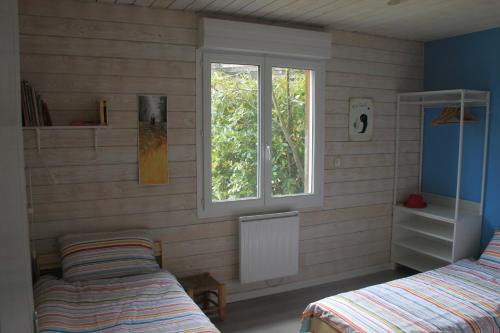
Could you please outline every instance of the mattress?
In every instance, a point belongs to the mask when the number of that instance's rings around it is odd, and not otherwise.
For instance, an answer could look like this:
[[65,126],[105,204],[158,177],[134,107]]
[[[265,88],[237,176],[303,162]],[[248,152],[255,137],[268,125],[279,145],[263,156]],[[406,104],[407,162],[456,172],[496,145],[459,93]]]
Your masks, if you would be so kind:
[[173,275],[167,272],[161,272],[121,278],[105,279],[71,283],[51,277],[42,277],[35,285],[34,292],[39,332],[69,332],[73,333],[116,332],[155,332],[212,333],[219,332],[199,308],[184,291]]
[[463,260],[446,267],[405,278],[326,298],[310,304],[304,311],[301,332],[311,332],[311,318],[318,318],[331,327],[333,332],[452,332],[500,332],[500,271],[469,260]]

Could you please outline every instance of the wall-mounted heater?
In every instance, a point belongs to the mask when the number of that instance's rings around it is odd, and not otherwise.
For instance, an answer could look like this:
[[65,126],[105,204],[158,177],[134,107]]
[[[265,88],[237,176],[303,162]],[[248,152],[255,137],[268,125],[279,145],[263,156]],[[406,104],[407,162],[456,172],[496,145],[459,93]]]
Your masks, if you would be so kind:
[[240,279],[241,283],[247,283],[272,279],[298,274],[299,262],[299,215],[297,211],[279,213],[249,216],[243,216],[239,218],[240,240]]

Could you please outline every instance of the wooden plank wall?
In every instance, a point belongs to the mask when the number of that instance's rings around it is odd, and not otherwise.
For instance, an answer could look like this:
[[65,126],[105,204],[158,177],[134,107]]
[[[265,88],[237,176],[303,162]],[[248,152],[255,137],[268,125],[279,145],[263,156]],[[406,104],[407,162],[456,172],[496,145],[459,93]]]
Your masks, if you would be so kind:
[[[56,123],[63,124],[72,119],[95,119],[97,98],[107,98],[112,129],[102,130],[99,139],[101,148],[94,152],[92,130],[42,131],[41,152],[37,152],[34,131],[24,130],[27,175],[31,177],[34,212],[31,238],[39,252],[53,251],[56,247],[55,238],[63,233],[113,230],[142,227],[153,229],[156,238],[164,242],[167,269],[180,276],[208,270],[228,284],[229,293],[234,297],[239,293],[254,291],[266,292],[267,283],[238,284],[237,218],[198,219],[196,210],[195,83],[195,51],[197,40],[197,17],[190,13],[154,9],[57,0],[20,0],[21,58],[22,78],[31,81],[47,101]],[[326,114],[325,202],[323,209],[301,211],[300,275],[274,282],[280,285],[303,283],[389,263],[394,152],[395,92],[422,89],[423,63],[422,44],[418,43],[337,31],[332,31],[333,58],[327,63]],[[137,184],[137,148],[136,144],[137,94],[168,94],[169,153],[171,184],[163,186],[141,186]],[[369,142],[348,142],[348,97],[374,97],[376,109],[374,139]],[[406,115],[401,119],[405,127],[403,184],[415,184],[418,169],[418,117]]]

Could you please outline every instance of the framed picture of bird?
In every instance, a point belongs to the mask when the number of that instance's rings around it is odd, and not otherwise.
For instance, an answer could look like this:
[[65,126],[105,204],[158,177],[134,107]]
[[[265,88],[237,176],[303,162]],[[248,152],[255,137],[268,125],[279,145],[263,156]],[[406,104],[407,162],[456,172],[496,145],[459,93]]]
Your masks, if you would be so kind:
[[373,133],[373,98],[349,98],[349,139],[352,141],[368,141],[372,139]]

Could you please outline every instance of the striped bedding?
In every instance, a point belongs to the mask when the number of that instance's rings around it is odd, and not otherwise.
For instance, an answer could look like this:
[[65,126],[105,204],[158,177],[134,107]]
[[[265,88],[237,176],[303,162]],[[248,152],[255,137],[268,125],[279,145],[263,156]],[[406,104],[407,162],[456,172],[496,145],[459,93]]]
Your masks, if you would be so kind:
[[481,255],[478,261],[481,265],[487,266],[495,269],[500,270],[500,229],[497,229],[494,234],[488,245]]
[[128,276],[139,274],[154,273],[160,270],[154,256],[153,243],[150,232],[141,230],[127,230],[119,232],[99,233],[69,234],[59,238],[59,242],[62,259],[62,267],[64,279],[71,282],[107,278],[112,278]]
[[462,260],[452,265],[406,278],[326,298],[310,304],[304,311],[301,332],[309,332],[311,317],[319,318],[330,325],[335,331],[346,332],[500,332],[500,271],[469,260]]
[[212,333],[219,332],[184,291],[173,275],[167,272],[154,273],[120,278],[95,280],[71,283],[51,277],[42,277],[36,284],[34,290],[39,332],[70,332],[74,333],[107,332],[155,332]]

